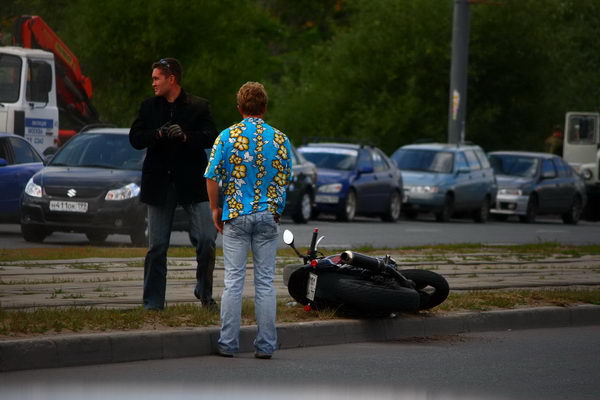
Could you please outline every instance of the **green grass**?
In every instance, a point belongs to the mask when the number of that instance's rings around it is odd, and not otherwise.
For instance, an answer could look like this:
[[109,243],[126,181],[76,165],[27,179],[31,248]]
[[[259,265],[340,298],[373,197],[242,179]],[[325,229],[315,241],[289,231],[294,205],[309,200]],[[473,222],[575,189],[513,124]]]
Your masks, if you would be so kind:
[[[475,253],[486,253],[482,257],[493,257],[494,252],[502,255],[513,254],[517,257],[529,260],[547,256],[574,257],[585,255],[600,255],[600,245],[582,245],[578,246],[566,245],[554,242],[539,243],[518,245],[491,245],[465,243],[461,244],[444,244],[390,248],[377,248],[369,244],[354,247],[354,251],[365,253],[376,253],[380,255],[384,253],[397,253],[407,257],[418,251],[419,256],[437,257],[442,253],[460,253],[464,254]],[[0,249],[0,261],[63,260],[68,260],[90,258],[143,258],[146,253],[146,248],[122,247],[90,247],[40,248],[6,249]],[[191,247],[170,247],[167,257],[195,257],[195,250]],[[292,249],[286,248],[278,250],[278,255],[282,257],[297,257]],[[344,249],[328,249],[327,254],[333,254]],[[131,262],[132,266],[138,267],[144,264],[139,262]],[[217,255],[222,257],[222,250],[217,248]],[[302,254],[306,249],[299,249]]]
[[[141,329],[158,329],[168,327],[184,327],[219,326],[219,311],[201,308],[196,304],[179,304],[166,307],[162,312],[147,311],[140,307],[126,310],[79,307],[57,309],[41,308],[31,311],[0,310],[0,335],[9,337],[74,332],[86,332],[119,331]],[[540,289],[535,290],[477,291],[451,293],[448,299],[442,304],[426,314],[460,311],[484,311],[496,309],[508,309],[527,306],[531,307],[552,305],[559,306],[566,306],[578,304],[591,304],[600,305],[600,289]],[[301,305],[293,303],[290,299],[279,299],[277,313],[278,323],[345,318],[334,310],[326,310],[305,312]],[[242,308],[242,323],[246,325],[255,323],[254,312],[254,302],[245,298]],[[106,297],[121,297],[125,294],[106,294]]]

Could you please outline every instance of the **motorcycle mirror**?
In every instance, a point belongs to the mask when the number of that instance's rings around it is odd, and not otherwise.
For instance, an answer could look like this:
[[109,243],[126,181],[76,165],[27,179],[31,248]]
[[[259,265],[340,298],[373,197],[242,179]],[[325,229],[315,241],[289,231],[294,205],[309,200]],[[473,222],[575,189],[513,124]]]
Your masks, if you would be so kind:
[[317,249],[319,244],[322,239],[324,239],[325,236],[321,236],[317,241],[315,246],[315,250]]
[[283,234],[283,239],[284,243],[288,245],[292,245],[294,242],[294,236],[292,232],[290,230],[286,229]]

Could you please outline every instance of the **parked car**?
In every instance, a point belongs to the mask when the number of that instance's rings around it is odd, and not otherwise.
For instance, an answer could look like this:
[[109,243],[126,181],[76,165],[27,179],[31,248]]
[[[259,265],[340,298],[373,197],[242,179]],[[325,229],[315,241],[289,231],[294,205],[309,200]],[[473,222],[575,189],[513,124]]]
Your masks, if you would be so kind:
[[315,215],[322,213],[334,213],[339,221],[352,221],[357,214],[372,216],[376,215],[387,221],[395,221],[399,218],[402,204],[402,175],[391,160],[378,148],[366,145],[335,143],[311,143],[297,149],[305,158],[315,164],[317,168],[317,188],[314,211]]
[[317,169],[315,164],[305,159],[296,149],[292,144],[292,151],[291,155],[292,163],[293,177],[287,191],[285,213],[291,217],[295,223],[307,223],[310,219],[315,197],[317,178]]
[[437,221],[448,222],[455,212],[465,212],[470,213],[476,222],[486,222],[491,204],[495,201],[497,189],[494,173],[486,156],[482,149],[477,145],[429,143],[405,145],[395,151],[391,158],[395,162],[402,172],[404,183],[404,191],[406,202],[403,207],[405,215],[409,218],[416,218],[421,212],[434,212]]
[[19,136],[10,134],[0,133],[0,194],[0,222],[7,223],[19,223],[21,211],[21,198],[25,187],[31,176],[44,167],[42,158],[34,147],[26,140]]
[[523,222],[534,222],[538,214],[561,214],[563,222],[569,224],[577,224],[579,220],[587,199],[584,181],[561,157],[551,154],[543,153],[508,151],[490,153],[489,158],[498,180],[498,196],[491,213],[501,219],[505,219],[509,216],[516,215]]
[[[30,178],[25,189],[22,202],[21,228],[25,241],[41,242],[54,231],[84,233],[92,243],[101,243],[111,234],[128,234],[134,245],[143,246],[147,245],[147,208],[139,199],[142,166],[146,151],[135,150],[130,144],[128,138],[128,129],[105,128],[91,130],[79,133],[61,147],[45,167]],[[178,208],[172,230],[187,230],[189,225],[184,211]]]

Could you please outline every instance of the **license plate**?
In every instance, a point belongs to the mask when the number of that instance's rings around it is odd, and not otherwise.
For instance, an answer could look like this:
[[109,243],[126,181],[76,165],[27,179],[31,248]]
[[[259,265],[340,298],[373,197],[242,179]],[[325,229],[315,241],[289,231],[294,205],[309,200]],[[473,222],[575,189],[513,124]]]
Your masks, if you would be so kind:
[[306,296],[310,301],[314,301],[318,276],[317,275],[313,273],[309,273],[309,277]]
[[318,195],[316,196],[315,197],[315,202],[318,203],[333,204],[337,204],[339,201],[339,197],[334,195]]
[[82,202],[60,201],[51,201],[49,207],[51,211],[68,212],[82,213],[86,213],[88,209],[88,202]]

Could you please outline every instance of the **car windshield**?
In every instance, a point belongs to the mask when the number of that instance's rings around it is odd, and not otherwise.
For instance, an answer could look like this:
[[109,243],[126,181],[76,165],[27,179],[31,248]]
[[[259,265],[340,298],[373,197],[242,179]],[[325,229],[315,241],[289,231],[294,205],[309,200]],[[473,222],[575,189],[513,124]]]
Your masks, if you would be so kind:
[[306,159],[314,163],[319,168],[339,170],[354,170],[358,156],[358,151],[353,149],[334,148],[314,147],[303,147],[305,148],[298,149]]
[[454,160],[453,162],[454,157],[452,152],[430,150],[410,149],[399,149],[391,157],[396,163],[401,170],[408,170],[441,173],[451,173],[453,168]]
[[145,154],[145,150],[137,150],[133,148],[129,142],[128,135],[122,134],[100,133],[85,133],[73,137],[56,155],[52,160],[49,165],[55,166],[88,167],[133,170],[141,170]]
[[537,173],[539,162],[537,158],[515,155],[495,155],[493,154],[489,156],[490,163],[496,174],[521,177],[534,177]]

